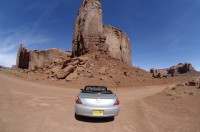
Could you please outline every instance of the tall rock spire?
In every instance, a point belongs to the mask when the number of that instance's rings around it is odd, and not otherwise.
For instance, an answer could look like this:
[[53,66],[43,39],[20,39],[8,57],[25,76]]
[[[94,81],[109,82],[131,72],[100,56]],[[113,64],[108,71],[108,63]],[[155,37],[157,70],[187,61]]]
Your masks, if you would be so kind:
[[89,52],[90,48],[93,45],[91,44],[99,43],[99,36],[100,38],[103,31],[102,12],[100,1],[101,0],[84,0],[78,14],[74,27],[73,46],[72,52],[72,56],[79,56]]
[[85,54],[89,52],[89,53],[94,52],[101,52],[102,54],[106,54],[113,58],[117,59],[127,64],[132,65],[131,52],[130,40],[129,39],[124,32],[114,27],[110,26],[103,26],[102,17],[102,10],[100,0],[83,0],[83,2],[79,10],[79,11],[74,27],[73,46],[72,53],[72,57],[80,56]]

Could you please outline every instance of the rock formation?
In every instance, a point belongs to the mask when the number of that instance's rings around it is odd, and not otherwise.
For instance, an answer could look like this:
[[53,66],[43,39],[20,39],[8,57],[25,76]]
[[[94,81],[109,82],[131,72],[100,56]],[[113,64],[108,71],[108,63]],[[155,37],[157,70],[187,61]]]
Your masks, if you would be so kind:
[[197,72],[192,65],[193,64],[187,63],[179,63],[178,65],[170,67],[171,68],[162,69],[158,69],[152,68],[150,71],[151,74],[152,72],[152,76],[155,78],[159,78],[160,77],[159,74],[161,74],[161,75],[166,73],[167,74],[172,76],[172,77],[176,76],[180,74],[195,73]]
[[38,50],[30,51],[30,59],[29,64],[30,66],[28,67],[33,68],[36,66],[37,67],[42,67],[44,65],[48,65],[53,62],[63,60],[69,58],[70,58],[71,53],[69,52],[64,51],[57,49],[54,48],[54,49],[45,50],[39,51]]
[[28,69],[29,67],[29,63],[30,55],[28,50],[24,47],[23,46],[22,44],[21,44],[18,50],[16,62],[16,67],[19,68],[24,69]]
[[78,14],[74,27],[73,46],[72,52],[72,56],[78,56],[83,55],[88,52],[93,50],[93,46],[96,44],[99,44],[101,41],[101,36],[103,32],[102,12],[100,1],[101,0],[84,0]]
[[110,26],[104,26],[103,35],[106,36],[106,40],[105,43],[108,47],[109,55],[114,58],[121,60],[121,61],[130,65],[132,65],[131,54],[131,50],[130,43],[129,39],[124,32],[114,27]]
[[70,57],[72,53],[64,51],[57,49],[41,50],[43,51],[35,50],[29,50],[27,49],[21,44],[18,51],[16,62],[16,67],[18,68],[25,69],[29,69],[34,70],[36,67],[36,69],[42,67],[42,66],[51,64],[53,62],[57,61],[61,61]]
[[[22,68],[19,70],[28,74],[29,72],[34,73],[43,73],[45,77],[54,81],[55,80],[65,79],[67,81],[73,81],[84,79],[90,79],[96,81],[94,82],[100,84],[105,81],[106,81],[110,84],[118,86],[122,84],[121,80],[129,78],[130,80],[133,76],[137,76],[137,78],[146,76],[150,78],[151,74],[150,74],[145,71],[132,67],[131,56],[131,50],[129,38],[127,36],[124,32],[112,26],[104,26],[102,20],[102,11],[101,7],[100,0],[84,0],[82,4],[75,22],[73,39],[72,52],[67,52],[56,49],[42,50],[43,51],[35,50],[29,50],[22,46],[21,44],[19,49],[16,64],[16,68]],[[20,70],[25,68],[26,70]]]
[[200,80],[193,80],[189,81],[185,84],[188,86],[198,86],[200,82],[198,81]]
[[171,74],[173,76],[180,74],[189,73],[195,73],[196,71],[192,65],[193,64],[187,63],[179,63],[178,65],[170,67],[168,71],[168,74]]
[[154,69],[153,67],[150,71],[151,74],[152,72],[152,76],[155,78],[160,78],[165,77],[165,79],[168,75],[168,72],[166,70],[162,69],[163,70],[159,69]]
[[130,42],[129,39],[124,32],[118,29],[111,26],[103,26],[102,17],[102,12],[100,0],[84,0],[82,5],[80,9],[75,23],[74,30],[73,42],[72,57],[75,57],[83,55],[89,52],[90,53],[95,52],[99,52],[107,54],[111,57],[119,60],[127,64],[132,65],[131,52]]

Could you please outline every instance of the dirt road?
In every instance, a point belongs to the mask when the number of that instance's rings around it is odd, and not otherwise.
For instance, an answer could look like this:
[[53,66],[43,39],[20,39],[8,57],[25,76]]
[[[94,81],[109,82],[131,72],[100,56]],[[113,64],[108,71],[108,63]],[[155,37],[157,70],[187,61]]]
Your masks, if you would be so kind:
[[155,94],[162,91],[167,86],[163,86],[140,88],[123,88],[118,90],[118,95],[120,99],[121,103],[121,108],[120,115],[116,117],[114,121],[108,121],[104,119],[96,120],[98,119],[90,119],[86,118],[80,121],[74,118],[74,100],[76,96],[79,91],[79,89],[59,87],[34,83],[20,80],[13,78],[8,77],[4,75],[0,75],[0,132],[74,132],[107,132],[105,131],[114,132],[131,132],[138,131],[136,132],[159,131],[169,131],[165,129],[150,121],[149,117],[145,115],[145,111],[148,111],[148,108],[143,101],[144,98]]

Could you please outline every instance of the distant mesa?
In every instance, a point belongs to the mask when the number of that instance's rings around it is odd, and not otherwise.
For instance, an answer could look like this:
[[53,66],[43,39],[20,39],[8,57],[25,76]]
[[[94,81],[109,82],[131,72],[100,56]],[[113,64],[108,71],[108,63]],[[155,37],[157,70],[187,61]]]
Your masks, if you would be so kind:
[[177,74],[192,73],[193,73],[197,72],[194,67],[193,67],[191,63],[179,63],[178,65],[170,67],[168,70],[168,73],[172,75],[173,76],[175,76]]
[[8,69],[10,68],[0,65],[0,69]]
[[5,69],[3,68],[5,67],[0,65],[0,69]]
[[180,63],[177,65],[173,66],[169,68],[163,69],[158,69],[152,68],[150,71],[151,74],[152,72],[152,76],[155,78],[163,78],[161,77],[173,76],[171,77],[177,76],[181,74],[193,73],[197,73],[197,72],[193,66],[191,65],[193,64],[187,63]]

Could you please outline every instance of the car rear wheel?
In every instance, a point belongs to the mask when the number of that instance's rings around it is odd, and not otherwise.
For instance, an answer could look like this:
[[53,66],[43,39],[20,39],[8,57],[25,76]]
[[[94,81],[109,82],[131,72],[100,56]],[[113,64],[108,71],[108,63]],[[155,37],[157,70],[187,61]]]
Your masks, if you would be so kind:
[[109,117],[108,116],[107,121],[114,121],[115,117],[113,116],[114,117]]
[[76,120],[80,120],[82,116],[78,115],[75,113],[74,116]]

